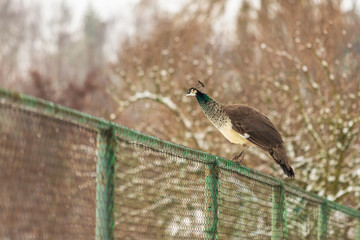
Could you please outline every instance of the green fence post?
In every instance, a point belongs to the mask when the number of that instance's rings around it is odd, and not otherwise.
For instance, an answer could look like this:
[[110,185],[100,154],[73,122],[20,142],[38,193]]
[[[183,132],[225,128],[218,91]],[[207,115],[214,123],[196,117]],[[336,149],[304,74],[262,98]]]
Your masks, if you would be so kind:
[[360,240],[360,218],[357,219],[356,234],[356,240]]
[[329,209],[327,203],[325,199],[323,199],[322,203],[320,206],[319,210],[318,225],[318,240],[325,240],[327,239],[327,235],[328,221]]
[[273,201],[272,216],[272,234],[271,239],[273,240],[288,239],[287,217],[286,205],[285,198],[285,192],[283,183],[280,179],[279,181],[279,185],[273,187],[273,196],[272,203]]
[[97,172],[96,206],[96,240],[110,240],[114,238],[114,215],[113,211],[114,207],[114,167],[115,157],[117,146],[114,131],[112,128],[105,130],[100,130],[97,137],[97,149],[98,153]]
[[205,227],[204,238],[206,239],[213,240],[218,239],[218,181],[219,169],[217,164],[215,160],[215,163],[206,165],[205,174],[205,217],[204,221]]

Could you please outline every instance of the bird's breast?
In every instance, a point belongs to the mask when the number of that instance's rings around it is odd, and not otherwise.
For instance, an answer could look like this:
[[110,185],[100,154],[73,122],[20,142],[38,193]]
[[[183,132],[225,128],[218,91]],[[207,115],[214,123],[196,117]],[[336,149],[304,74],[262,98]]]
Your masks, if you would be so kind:
[[214,101],[205,104],[201,104],[202,109],[204,113],[206,116],[215,127],[231,142],[237,144],[245,144],[249,146],[252,146],[251,142],[247,140],[245,136],[243,136],[234,130],[232,129],[232,125],[231,121],[229,117],[224,110],[221,105]]
[[224,124],[219,128],[217,129],[231,142],[237,144],[244,144],[250,146],[252,145],[250,141],[248,140],[243,136],[232,129],[232,123],[230,122],[228,122]]

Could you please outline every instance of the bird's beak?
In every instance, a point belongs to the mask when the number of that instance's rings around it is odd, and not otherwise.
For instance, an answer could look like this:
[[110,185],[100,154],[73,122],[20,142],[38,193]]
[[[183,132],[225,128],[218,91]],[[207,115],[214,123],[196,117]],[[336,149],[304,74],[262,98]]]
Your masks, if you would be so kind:
[[191,96],[196,96],[196,94],[192,93],[184,95],[188,97]]

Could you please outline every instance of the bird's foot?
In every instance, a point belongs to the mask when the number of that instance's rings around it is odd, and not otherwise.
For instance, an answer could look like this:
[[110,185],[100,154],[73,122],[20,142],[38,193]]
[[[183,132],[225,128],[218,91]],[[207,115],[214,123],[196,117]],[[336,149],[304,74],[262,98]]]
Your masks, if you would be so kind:
[[243,159],[244,161],[244,152],[243,150],[240,154],[233,157],[232,161],[237,163],[242,166],[244,166]]
[[237,155],[233,157],[231,161],[232,161],[236,162],[240,156],[238,155]]
[[236,161],[235,162],[239,164],[241,166],[245,166],[243,159],[244,160],[242,157],[241,159],[240,159]]

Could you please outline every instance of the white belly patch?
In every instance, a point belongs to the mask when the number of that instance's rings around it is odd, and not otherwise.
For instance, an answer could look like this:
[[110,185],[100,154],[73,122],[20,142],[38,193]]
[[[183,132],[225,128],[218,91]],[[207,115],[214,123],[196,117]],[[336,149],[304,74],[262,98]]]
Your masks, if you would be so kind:
[[245,133],[245,136],[242,135],[238,133],[234,130],[232,128],[232,124],[229,122],[222,126],[219,130],[230,142],[237,144],[245,144],[249,146],[252,145],[251,142],[246,139],[246,137],[250,137],[249,135]]

